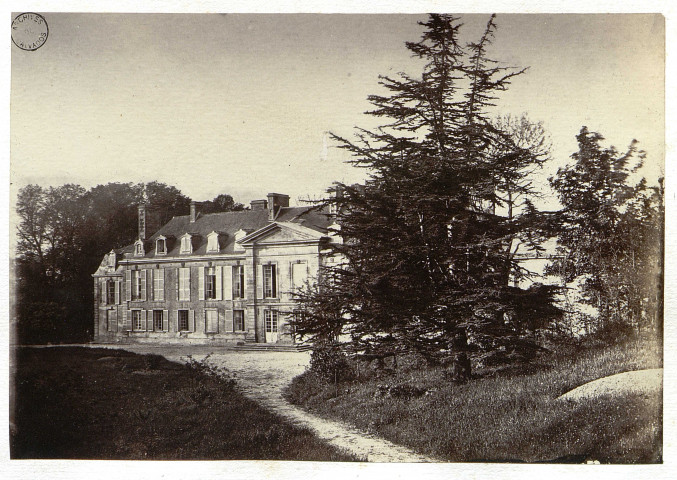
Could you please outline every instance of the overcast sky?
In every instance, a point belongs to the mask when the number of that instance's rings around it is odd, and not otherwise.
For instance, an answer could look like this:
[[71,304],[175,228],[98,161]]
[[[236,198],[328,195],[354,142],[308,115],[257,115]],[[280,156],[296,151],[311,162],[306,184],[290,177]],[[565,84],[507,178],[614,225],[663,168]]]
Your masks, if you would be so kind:
[[[45,13],[50,37],[40,49],[30,53],[12,46],[10,150],[13,190],[29,183],[54,186],[69,182],[87,187],[112,181],[133,182],[157,180],[174,185],[196,201],[207,200],[226,192],[245,204],[272,191],[290,194],[293,204],[298,197],[321,195],[333,180],[359,181],[364,173],[344,164],[346,153],[323,141],[326,131],[350,137],[355,126],[373,126],[375,121],[362,113],[369,108],[366,96],[378,92],[378,75],[403,71],[416,75],[421,69],[403,44],[421,38],[420,15],[66,14]],[[504,113],[528,113],[533,120],[542,120],[552,137],[554,162],[543,179],[576,150],[575,136],[583,124],[603,135],[621,150],[635,137],[647,151],[653,179],[662,168],[664,143],[664,23],[661,15],[503,15],[497,16],[498,31],[490,55],[510,65],[529,68],[502,97],[498,107]],[[463,15],[462,41],[477,40],[489,15]]]

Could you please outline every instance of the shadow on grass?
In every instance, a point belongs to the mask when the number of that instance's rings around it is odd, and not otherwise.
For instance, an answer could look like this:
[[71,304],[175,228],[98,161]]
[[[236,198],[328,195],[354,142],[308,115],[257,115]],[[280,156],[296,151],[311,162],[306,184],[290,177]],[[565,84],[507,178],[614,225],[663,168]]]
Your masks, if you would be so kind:
[[80,348],[17,348],[13,359],[14,387],[11,392],[10,437],[11,458],[116,459],[205,459],[349,461],[357,460],[316,438],[309,430],[296,427],[264,409],[238,392],[236,383],[205,363],[193,361],[185,365],[170,362],[158,355],[139,355],[119,350]]

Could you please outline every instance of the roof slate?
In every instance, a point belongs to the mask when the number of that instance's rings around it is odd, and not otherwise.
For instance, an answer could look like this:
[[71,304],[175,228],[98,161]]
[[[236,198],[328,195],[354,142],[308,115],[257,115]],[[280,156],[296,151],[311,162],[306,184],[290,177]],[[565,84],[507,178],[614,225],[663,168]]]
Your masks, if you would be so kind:
[[[249,234],[270,224],[267,210],[246,210],[237,212],[224,212],[208,214],[199,214],[195,222],[191,224],[189,215],[175,217],[157,231],[145,242],[146,250],[144,257],[134,257],[134,244],[121,248],[117,252],[127,258],[161,258],[165,256],[154,256],[157,236],[175,237],[175,241],[168,240],[168,251],[166,257],[185,257],[190,255],[180,254],[180,237],[187,233],[193,234],[193,256],[206,255],[207,235],[213,231],[219,232],[220,254],[234,253],[234,233],[242,229]],[[326,235],[328,227],[332,222],[329,216],[324,212],[315,207],[286,207],[280,209],[275,221],[295,223]]]

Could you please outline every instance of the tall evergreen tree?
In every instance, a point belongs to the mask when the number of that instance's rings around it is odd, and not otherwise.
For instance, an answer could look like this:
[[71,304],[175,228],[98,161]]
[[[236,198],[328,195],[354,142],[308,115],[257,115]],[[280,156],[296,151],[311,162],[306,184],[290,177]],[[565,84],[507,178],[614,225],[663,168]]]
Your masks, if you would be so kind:
[[[332,247],[344,262],[323,272],[320,288],[332,290],[330,309],[341,303],[344,310],[331,318],[343,320],[342,332],[351,335],[346,347],[357,351],[380,355],[415,350],[432,359],[453,356],[454,376],[460,382],[470,378],[468,354],[522,356],[534,351],[528,337],[560,311],[553,307],[553,290],[547,287],[525,290],[509,286],[506,271],[519,271],[518,263],[509,254],[512,241],[528,231],[528,220],[534,209],[524,211],[519,221],[494,214],[494,209],[505,204],[500,188],[506,181],[507,163],[519,157],[521,168],[539,162],[541,152],[519,145],[512,133],[489,119],[496,97],[523,71],[499,66],[486,55],[497,27],[492,16],[480,41],[463,46],[458,41],[459,19],[449,15],[430,15],[420,42],[406,44],[408,49],[425,63],[420,79],[403,73],[396,77],[381,77],[380,83],[390,94],[368,96],[375,108],[367,113],[388,121],[376,131],[359,130],[356,143],[334,135],[340,146],[353,154],[352,164],[369,169],[370,179],[362,186],[337,185],[338,194],[328,201],[334,206],[344,243]],[[321,322],[323,304],[311,290],[298,295],[307,308],[305,320],[295,322],[298,333],[325,338]]]

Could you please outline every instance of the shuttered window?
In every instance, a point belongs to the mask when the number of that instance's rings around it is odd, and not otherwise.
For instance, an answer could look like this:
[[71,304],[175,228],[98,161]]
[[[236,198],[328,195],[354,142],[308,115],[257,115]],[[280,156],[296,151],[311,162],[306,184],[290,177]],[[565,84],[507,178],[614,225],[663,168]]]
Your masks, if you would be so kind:
[[153,279],[153,299],[156,301],[164,301],[164,269],[158,269],[154,270]]
[[218,333],[218,311],[215,309],[209,309],[205,311],[205,333]]
[[132,327],[133,331],[146,331],[145,319],[143,319],[142,310],[132,310]]
[[179,301],[190,301],[190,268],[187,267],[183,268],[179,268],[179,285],[178,289],[179,297]]
[[178,313],[178,321],[177,319],[178,324],[177,327],[178,331],[189,331],[189,311],[187,310],[179,310]]
[[205,299],[216,299],[216,291],[217,293],[216,284],[216,267],[209,267],[204,269],[205,273],[204,285],[205,289]]

